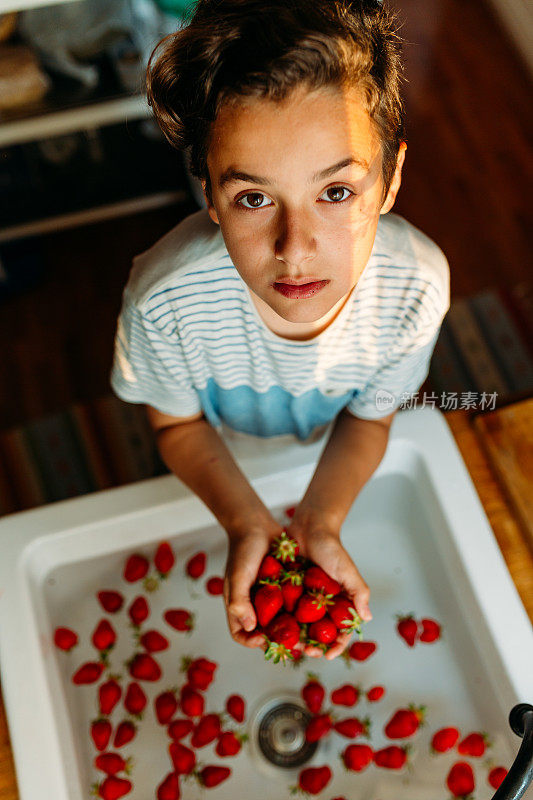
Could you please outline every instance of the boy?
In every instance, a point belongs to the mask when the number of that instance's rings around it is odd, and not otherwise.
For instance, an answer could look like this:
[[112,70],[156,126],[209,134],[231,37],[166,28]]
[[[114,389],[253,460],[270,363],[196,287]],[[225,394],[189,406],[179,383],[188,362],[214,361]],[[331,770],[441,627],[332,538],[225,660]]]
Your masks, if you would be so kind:
[[[164,40],[157,60],[148,67],[148,97],[166,138],[178,148],[190,147],[190,169],[202,182],[207,207],[185,219],[136,261],[123,297],[111,385],[123,400],[145,403],[163,460],[207,504],[229,536],[225,597],[230,633],[237,642],[253,647],[262,645],[249,593],[261,560],[280,528],[241,473],[219,433],[221,425],[259,437],[294,436],[303,441],[321,434],[331,422],[332,430],[314,475],[288,530],[305,554],[343,584],[363,620],[371,619],[368,587],[340,541],[340,528],[353,502],[384,456],[392,420],[404,393],[416,392],[423,382],[449,299],[447,260],[436,244],[399,216],[389,215],[399,188],[406,149],[400,95],[399,43],[390,14],[376,0],[293,0],[200,0],[189,25]],[[349,637],[340,637],[325,656],[333,659],[345,648]],[[309,656],[322,653],[307,647]]]

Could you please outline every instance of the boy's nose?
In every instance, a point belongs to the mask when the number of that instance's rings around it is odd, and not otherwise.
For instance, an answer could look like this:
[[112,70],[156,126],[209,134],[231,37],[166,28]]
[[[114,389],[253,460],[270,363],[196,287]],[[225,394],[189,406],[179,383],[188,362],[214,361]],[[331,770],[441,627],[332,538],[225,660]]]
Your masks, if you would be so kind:
[[304,264],[315,256],[317,248],[316,237],[312,222],[306,214],[284,211],[279,219],[275,242],[275,258],[290,267],[297,268]]

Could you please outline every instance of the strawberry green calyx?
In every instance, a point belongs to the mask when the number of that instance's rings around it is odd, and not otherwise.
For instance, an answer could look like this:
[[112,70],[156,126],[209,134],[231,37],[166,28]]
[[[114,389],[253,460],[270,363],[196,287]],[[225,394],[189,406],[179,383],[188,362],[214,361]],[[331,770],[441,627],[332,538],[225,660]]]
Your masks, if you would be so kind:
[[289,649],[285,645],[272,641],[265,637],[267,647],[265,651],[265,660],[272,660],[275,665],[281,661],[285,666],[287,659],[294,660],[294,657]]
[[427,708],[426,706],[417,706],[413,703],[408,705],[408,709],[413,712],[414,712],[419,722],[420,727],[424,726],[425,722],[425,715]]
[[271,552],[273,556],[283,563],[287,561],[294,561],[299,551],[299,545],[295,540],[288,536],[285,530],[283,530],[279,537],[273,540]]
[[316,590],[311,590],[308,594],[313,598],[313,602],[315,606],[319,609],[326,608],[334,603],[333,594],[325,594]]
[[328,645],[327,644],[311,639],[306,640],[306,645],[316,648],[320,649],[325,653],[326,653],[328,649]]
[[362,637],[362,629],[363,621],[354,608],[350,608],[348,614],[349,612],[349,617],[341,621],[342,627],[341,632],[346,633],[350,632],[354,632],[358,634],[361,639]]
[[282,572],[281,581],[282,583],[289,582],[293,585],[298,586],[303,585],[303,572],[296,570],[285,570]]

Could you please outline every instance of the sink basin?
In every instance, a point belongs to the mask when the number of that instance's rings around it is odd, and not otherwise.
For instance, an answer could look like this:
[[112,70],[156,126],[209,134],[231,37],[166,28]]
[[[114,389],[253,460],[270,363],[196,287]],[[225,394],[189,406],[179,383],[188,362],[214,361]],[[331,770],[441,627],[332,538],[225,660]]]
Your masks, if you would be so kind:
[[[75,686],[70,677],[83,662],[97,660],[90,636],[100,618],[108,617],[119,637],[110,655],[110,673],[121,674],[124,687],[131,680],[124,665],[135,645],[125,607],[139,594],[147,596],[152,614],[142,628],[155,627],[171,641],[170,649],[154,654],[164,673],[160,682],[142,684],[149,702],[135,739],[119,752],[133,758],[131,800],[149,800],[171,768],[166,730],[155,718],[152,701],[161,691],[186,683],[179,666],[183,656],[206,656],[219,664],[215,680],[205,694],[207,712],[222,712],[227,696],[238,691],[247,701],[247,716],[243,725],[224,723],[249,736],[237,757],[219,759],[212,744],[197,751],[198,761],[232,767],[231,777],[207,793],[214,798],[286,798],[302,767],[330,765],[334,776],[321,797],[354,800],[441,800],[449,795],[444,780],[458,752],[431,756],[428,746],[436,729],[454,725],[463,733],[486,731],[493,743],[488,754],[492,764],[509,767],[520,744],[506,722],[512,705],[531,700],[533,652],[531,626],[444,417],[435,409],[402,411],[394,420],[387,455],[356,501],[343,527],[343,541],[370,587],[373,619],[364,629],[364,638],[378,642],[377,650],[368,661],[309,659],[297,667],[266,662],[261,651],[245,649],[230,640],[222,598],[205,591],[206,577],[224,574],[226,537],[208,510],[171,475],[9,516],[0,521],[0,670],[21,799],[83,800],[90,796],[90,786],[106,777],[92,765],[96,752],[89,735],[90,722],[98,716],[96,685]],[[278,755],[297,751],[302,708],[300,693],[309,669],[318,674],[328,691],[348,682],[366,689],[379,683],[387,689],[382,701],[371,704],[363,697],[353,709],[335,708],[339,717],[371,717],[370,746],[375,750],[389,744],[382,727],[396,709],[411,704],[426,706],[426,723],[411,740],[410,767],[397,773],[372,764],[361,773],[345,771],[339,756],[350,741],[332,732],[298,764]],[[241,466],[277,519],[284,520],[284,509],[298,502],[311,476],[323,443],[309,445],[261,443],[243,435],[228,442]],[[136,551],[152,559],[157,545],[166,539],[176,553],[176,566],[155,592],[144,592],[141,583],[126,583],[121,575],[127,557]],[[444,633],[438,642],[407,647],[395,630],[396,614],[410,612],[440,621]],[[168,627],[161,614],[168,608],[189,608],[195,615],[195,628],[186,634]],[[487,758],[470,759],[477,781],[475,800],[489,800],[494,790],[487,784]],[[118,614],[104,614],[95,594],[101,589],[119,590],[127,600]],[[184,576],[185,561],[200,549],[207,552],[207,572],[196,582]],[[67,654],[54,646],[53,635],[58,625],[74,629],[79,634],[79,645]],[[182,799],[195,800],[203,794],[194,779],[182,780]],[[121,702],[110,715],[113,726],[126,716]],[[274,759],[265,754],[265,736],[278,749]]]

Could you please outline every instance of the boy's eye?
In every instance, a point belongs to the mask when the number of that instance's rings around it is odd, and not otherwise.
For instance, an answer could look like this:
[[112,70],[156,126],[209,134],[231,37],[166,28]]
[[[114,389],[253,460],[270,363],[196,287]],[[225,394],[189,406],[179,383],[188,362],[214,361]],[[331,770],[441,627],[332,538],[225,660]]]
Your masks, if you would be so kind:
[[[334,186],[332,187],[328,187],[323,194],[327,195],[326,199],[325,197],[326,202],[333,203],[338,203],[343,201],[347,199],[349,195],[353,194],[350,190],[343,186]],[[343,191],[347,193],[347,196],[342,196]]]
[[[264,194],[256,192],[252,192],[244,195],[237,199],[237,204],[241,205],[247,209],[255,209],[262,208],[267,207],[261,203],[264,200],[269,200]],[[243,203],[244,199],[247,203]]]

